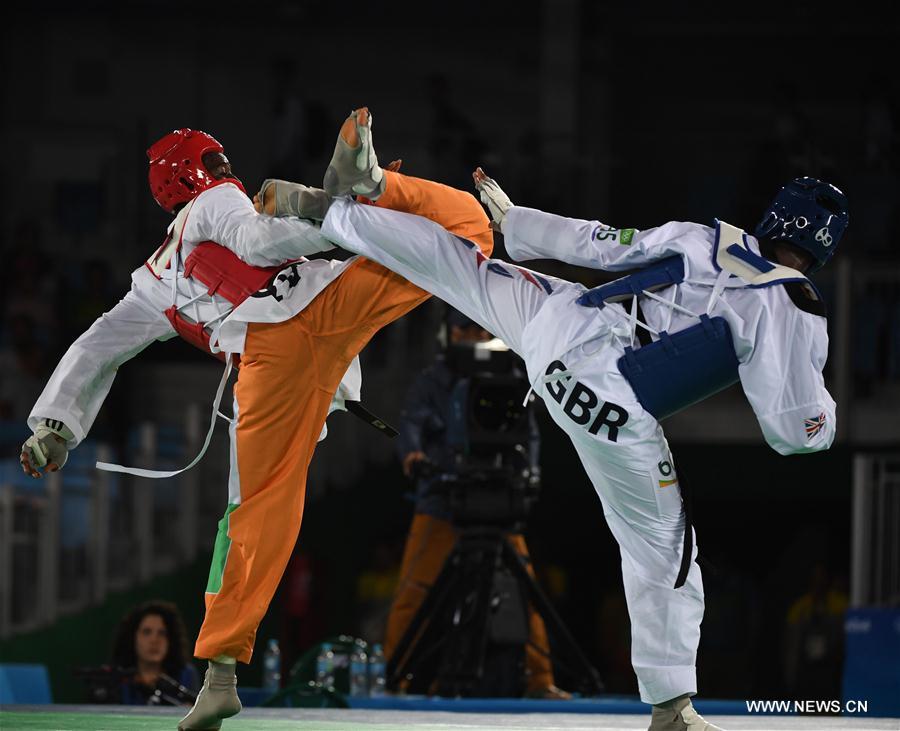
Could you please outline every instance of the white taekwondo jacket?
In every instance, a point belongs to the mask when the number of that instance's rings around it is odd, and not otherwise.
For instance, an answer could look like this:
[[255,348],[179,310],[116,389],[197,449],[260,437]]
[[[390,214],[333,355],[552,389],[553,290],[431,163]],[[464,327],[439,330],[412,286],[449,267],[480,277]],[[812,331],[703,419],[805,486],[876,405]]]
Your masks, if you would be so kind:
[[[769,281],[748,285],[749,278],[730,276],[723,283],[721,261],[733,243],[758,256],[760,246],[755,238],[721,221],[711,227],[689,222],[671,222],[649,230],[616,229],[599,222],[568,218],[523,207],[512,207],[502,225],[507,252],[513,260],[552,258],[576,265],[611,271],[631,270],[676,253],[684,259],[684,281],[656,294],[692,312],[724,317],[731,330],[741,384],[768,444],[782,455],[828,449],[836,435],[835,403],[826,389],[822,373],[827,357],[828,339],[826,318],[811,310],[824,308],[808,280],[800,272],[776,266]],[[559,341],[565,339],[566,309],[574,303],[555,302],[530,324],[526,362],[546,365],[562,352]],[[674,333],[696,323],[696,318],[671,309],[658,301],[643,298],[641,304],[649,326]],[[554,333],[553,337],[536,337],[541,330]],[[797,283],[793,288],[780,285],[785,281]]]
[[[168,228],[171,236],[183,224],[182,248],[167,267],[152,271],[150,261],[133,272],[131,289],[117,305],[103,315],[69,348],[52,375],[28,417],[28,425],[33,431],[44,417],[62,421],[75,435],[68,445],[71,450],[86,437],[113,382],[118,367],[155,341],[169,340],[177,335],[163,311],[174,304],[195,322],[211,323],[211,352],[242,353],[248,322],[284,322],[301,311],[354,260],[306,260],[301,257],[335,248],[311,223],[297,218],[277,218],[257,214],[249,198],[234,184],[220,184],[201,193]],[[277,277],[275,284],[265,296],[251,296],[236,307],[222,297],[208,295],[202,283],[183,277],[183,262],[197,245],[208,240],[219,243],[253,266],[271,267],[301,258],[300,262],[291,265],[300,276]],[[353,360],[334,398],[329,412],[344,408],[344,401],[360,399],[361,373],[358,359]]]

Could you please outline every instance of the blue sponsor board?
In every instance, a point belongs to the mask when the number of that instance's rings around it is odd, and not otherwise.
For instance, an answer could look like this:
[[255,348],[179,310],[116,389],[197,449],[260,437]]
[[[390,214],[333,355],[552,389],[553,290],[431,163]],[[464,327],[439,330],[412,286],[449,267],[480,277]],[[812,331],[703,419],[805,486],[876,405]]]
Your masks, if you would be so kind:
[[845,622],[846,647],[843,686],[843,696],[845,708],[847,701],[868,701],[868,716],[900,716],[900,609],[860,608],[848,610]]

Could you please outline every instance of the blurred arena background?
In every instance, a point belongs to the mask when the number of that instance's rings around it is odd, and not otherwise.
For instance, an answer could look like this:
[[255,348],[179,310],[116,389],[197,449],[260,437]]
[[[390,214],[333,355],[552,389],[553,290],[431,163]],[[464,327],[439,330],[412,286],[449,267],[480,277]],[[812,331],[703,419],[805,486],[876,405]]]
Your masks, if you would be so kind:
[[[221,366],[178,340],[156,344],[122,369],[88,442],[74,452],[65,471],[38,482],[22,477],[17,458],[26,416],[62,352],[130,286],[129,274],[160,244],[168,218],[148,194],[145,148],[176,126],[203,129],[218,137],[249,192],[268,176],[320,185],[340,123],[353,107],[370,106],[380,160],[403,159],[403,172],[471,189],[470,171],[480,163],[520,205],[641,229],[675,219],[707,223],[716,217],[750,229],[781,183],[807,173],[836,183],[849,197],[851,223],[840,253],[816,281],[827,295],[831,341],[826,380],[838,405],[839,435],[830,452],[783,459],[764,445],[757,423],[738,386],[665,423],[673,449],[695,483],[695,516],[708,600],[697,666],[704,698],[862,698],[880,693],[865,672],[900,683],[899,654],[868,655],[867,641],[895,653],[900,641],[900,335],[900,145],[898,139],[897,22],[852,6],[829,14],[816,2],[740,4],[727,13],[715,2],[658,5],[548,0],[532,3],[356,4],[297,3],[180,5],[83,3],[78,9],[50,3],[10,11],[0,31],[3,81],[2,328],[0,337],[0,661],[44,664],[55,703],[81,703],[86,689],[72,669],[108,662],[114,626],[130,606],[150,597],[177,602],[193,637],[202,617],[205,579],[217,523],[226,502],[227,440],[222,424],[200,466],[176,479],[156,482],[98,473],[91,467],[97,458],[166,469],[183,465],[197,450]],[[257,640],[257,654],[240,683],[259,686],[264,640],[279,639],[284,668],[326,636],[347,632],[376,642],[383,630],[411,512],[410,489],[391,444],[351,418],[337,415],[313,460],[305,519],[295,554]],[[564,437],[540,412],[543,487],[526,532],[540,582],[613,694],[636,695],[617,548],[603,522],[600,503]],[[434,355],[442,305],[433,301],[381,332],[363,354],[365,401],[375,412],[396,423],[403,390]],[[601,273],[546,262],[533,268],[591,284],[601,282]],[[822,639],[811,672],[798,674],[813,635]],[[812,630],[809,607],[828,606]]]

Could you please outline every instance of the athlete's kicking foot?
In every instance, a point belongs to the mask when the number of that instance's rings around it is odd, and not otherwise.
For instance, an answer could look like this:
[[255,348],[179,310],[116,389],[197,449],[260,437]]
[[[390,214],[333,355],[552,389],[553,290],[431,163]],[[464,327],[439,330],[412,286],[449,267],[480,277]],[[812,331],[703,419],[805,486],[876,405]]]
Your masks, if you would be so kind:
[[236,663],[223,663],[210,660],[203,685],[191,710],[181,721],[178,726],[178,731],[216,731],[221,728],[222,720],[238,714],[242,708],[236,689]]
[[[258,193],[253,196],[253,204],[257,213],[263,213],[274,216],[286,216],[293,215],[319,223],[323,220],[333,199],[325,190],[279,179],[265,179],[262,184]],[[393,161],[384,167],[385,171],[398,172],[402,164],[402,159]]]
[[366,107],[353,111],[345,121],[340,130],[333,157],[325,174],[325,189],[314,188],[293,182],[275,179],[266,179],[252,201],[257,212],[277,216],[293,215],[316,222],[323,220],[334,196],[352,194],[363,195],[373,202],[384,192],[386,183],[383,171],[399,172],[402,163],[401,159],[395,160],[382,168],[378,164],[374,150],[371,132],[372,118]]
[[384,191],[385,185],[384,170],[379,166],[374,150],[372,136],[372,118],[367,108],[363,107],[352,112],[340,129],[333,156],[326,171],[324,179],[324,188],[329,195],[336,196],[352,194],[365,196],[375,201]]

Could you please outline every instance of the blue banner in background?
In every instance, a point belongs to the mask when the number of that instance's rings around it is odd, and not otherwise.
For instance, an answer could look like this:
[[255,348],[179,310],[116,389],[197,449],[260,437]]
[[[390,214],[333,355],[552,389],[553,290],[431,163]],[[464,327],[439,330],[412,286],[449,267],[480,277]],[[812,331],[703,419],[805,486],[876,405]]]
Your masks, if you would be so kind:
[[843,685],[843,697],[845,708],[847,701],[868,701],[868,716],[900,716],[900,609],[860,608],[847,611],[845,623],[846,649]]

